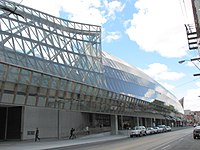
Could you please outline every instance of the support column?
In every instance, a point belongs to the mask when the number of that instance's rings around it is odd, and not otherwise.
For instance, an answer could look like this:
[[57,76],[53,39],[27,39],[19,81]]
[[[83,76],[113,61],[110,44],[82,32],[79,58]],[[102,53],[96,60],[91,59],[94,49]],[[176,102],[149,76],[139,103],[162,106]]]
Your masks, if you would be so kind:
[[139,118],[139,125],[142,126],[143,124],[143,120],[142,119],[144,118]]
[[7,140],[7,134],[8,120],[8,107],[6,107],[6,115],[5,126],[4,139],[5,140]]
[[96,114],[94,114],[96,113],[92,114],[92,126],[95,127],[97,126],[96,119]]
[[118,135],[118,116],[116,115],[111,115],[111,134],[114,135]]
[[123,131],[124,127],[123,116],[123,115],[121,115],[121,128]]
[[21,106],[23,107],[20,109],[22,109],[21,116],[21,138],[20,136],[21,140],[24,140],[25,133],[24,124],[25,126],[24,116],[25,110],[25,106]]
[[145,122],[145,127],[148,127],[148,120],[147,119],[149,118],[144,118]]
[[61,140],[61,110],[58,109],[57,112],[57,116],[58,114],[57,119],[58,119],[57,122],[57,132],[58,136],[57,134],[59,140],[60,138]]
[[137,125],[138,127],[140,123],[139,122],[139,117],[137,117]]

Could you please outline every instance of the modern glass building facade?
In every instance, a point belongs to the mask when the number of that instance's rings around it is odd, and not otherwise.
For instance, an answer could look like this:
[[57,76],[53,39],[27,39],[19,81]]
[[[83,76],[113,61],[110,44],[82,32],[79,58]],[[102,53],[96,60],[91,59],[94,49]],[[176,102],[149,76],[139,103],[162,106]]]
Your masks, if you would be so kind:
[[172,106],[180,112],[183,113],[183,109],[178,100],[175,96],[158,83],[147,75],[138,69],[133,66],[130,65],[122,60],[111,55],[105,52],[103,52],[103,64],[105,71],[105,76],[107,85],[109,90],[119,93],[127,95],[149,102],[150,103],[155,101],[153,100],[158,100],[163,102],[164,104],[168,106]]
[[[138,69],[119,59],[101,50],[101,27],[99,26],[74,22],[55,17],[28,7],[5,0],[0,0],[0,111],[2,115],[0,122],[0,139],[6,139],[15,137],[23,139],[31,139],[33,131],[36,126],[42,129],[44,137],[66,136],[64,131],[70,129],[72,124],[78,128],[84,125],[88,125],[88,121],[95,125],[94,114],[106,114],[106,117],[98,117],[107,122],[108,115],[117,115],[141,117],[151,119],[142,121],[144,123],[152,124],[152,120],[158,118],[165,119],[166,116],[177,116],[183,112],[183,108],[175,96],[151,78]],[[9,113],[18,114],[17,126],[13,126],[12,122],[16,119],[14,115],[9,116]],[[12,135],[12,130],[17,131],[15,136]],[[15,9],[14,13],[11,11]]]

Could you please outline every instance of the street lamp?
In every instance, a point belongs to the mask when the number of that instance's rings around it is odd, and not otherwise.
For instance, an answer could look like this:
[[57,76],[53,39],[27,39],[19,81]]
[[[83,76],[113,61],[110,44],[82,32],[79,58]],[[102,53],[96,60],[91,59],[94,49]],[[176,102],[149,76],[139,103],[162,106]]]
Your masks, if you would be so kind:
[[193,76],[200,76],[200,73],[196,73],[198,74],[193,74]]
[[[177,63],[181,64],[187,61],[191,61],[200,71],[200,67],[196,64],[195,65],[194,61],[199,61],[200,63],[200,57],[196,58],[194,58],[186,60],[182,60]],[[193,74],[193,76],[200,76],[200,73],[196,73],[198,74]]]

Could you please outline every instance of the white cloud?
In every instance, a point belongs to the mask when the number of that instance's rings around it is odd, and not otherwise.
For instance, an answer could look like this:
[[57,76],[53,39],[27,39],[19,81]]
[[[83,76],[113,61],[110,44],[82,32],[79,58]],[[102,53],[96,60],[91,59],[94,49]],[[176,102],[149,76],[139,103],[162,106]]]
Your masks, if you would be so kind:
[[200,94],[199,95],[200,88],[194,88],[196,89],[191,89],[187,91],[184,102],[185,109],[184,107],[185,111],[187,109],[189,109],[193,111],[199,111],[200,105],[200,97],[198,97]]
[[[135,41],[141,48],[148,52],[156,52],[165,57],[180,57],[186,55],[186,51],[188,46],[187,43],[186,33],[184,25],[184,20],[179,0],[139,0],[135,3],[135,7],[138,9],[138,13],[134,14],[132,19],[127,22],[131,22],[131,25],[127,28],[126,32],[131,40]],[[128,25],[126,21],[126,26]]]
[[170,91],[174,90],[175,88],[176,87],[172,85],[165,82],[159,82],[161,85]]
[[114,41],[112,40],[116,40],[120,38],[121,36],[122,35],[118,32],[108,32],[106,38],[105,39],[108,43]]
[[104,3],[106,7],[108,12],[107,15],[108,16],[114,19],[115,19],[116,16],[115,15],[116,12],[120,12],[123,11],[123,10],[125,6],[126,5],[122,5],[122,3],[116,0],[115,1],[107,2],[109,1],[104,1]]
[[22,5],[24,5],[37,10],[50,14],[54,16],[58,16],[57,17],[59,16],[59,11],[62,5],[61,4],[61,0],[56,0],[52,1],[52,0],[51,1],[45,0],[23,0],[22,3],[21,0],[10,0],[17,3],[20,3],[20,1]]
[[[69,14],[66,19],[77,22],[87,23],[90,24],[101,25],[105,23],[109,20],[113,20],[117,16],[115,16],[117,12],[121,12],[124,8],[124,6],[120,1],[116,0],[109,2],[111,1],[105,0],[80,0],[70,1],[70,2],[66,0],[50,0],[52,1],[46,0],[23,0],[22,4],[24,5],[49,14],[59,17],[59,13],[60,11],[64,11]],[[11,0],[18,3],[22,0]]]
[[[196,86],[200,87],[200,82],[196,82]],[[199,91],[199,95],[200,97],[200,93]]]
[[185,77],[185,74],[176,72],[173,72],[169,71],[167,66],[163,64],[158,63],[155,63],[148,65],[148,69],[143,69],[141,70],[150,76],[157,81],[165,80],[169,80],[174,81],[179,79],[183,77],[184,75]]

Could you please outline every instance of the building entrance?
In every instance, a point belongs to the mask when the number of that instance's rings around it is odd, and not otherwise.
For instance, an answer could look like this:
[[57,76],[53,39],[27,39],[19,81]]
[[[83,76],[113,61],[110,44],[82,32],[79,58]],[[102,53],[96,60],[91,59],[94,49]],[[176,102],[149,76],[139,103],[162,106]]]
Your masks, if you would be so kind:
[[0,106],[0,140],[6,140],[17,139],[21,139],[21,121],[22,107],[4,107]]

